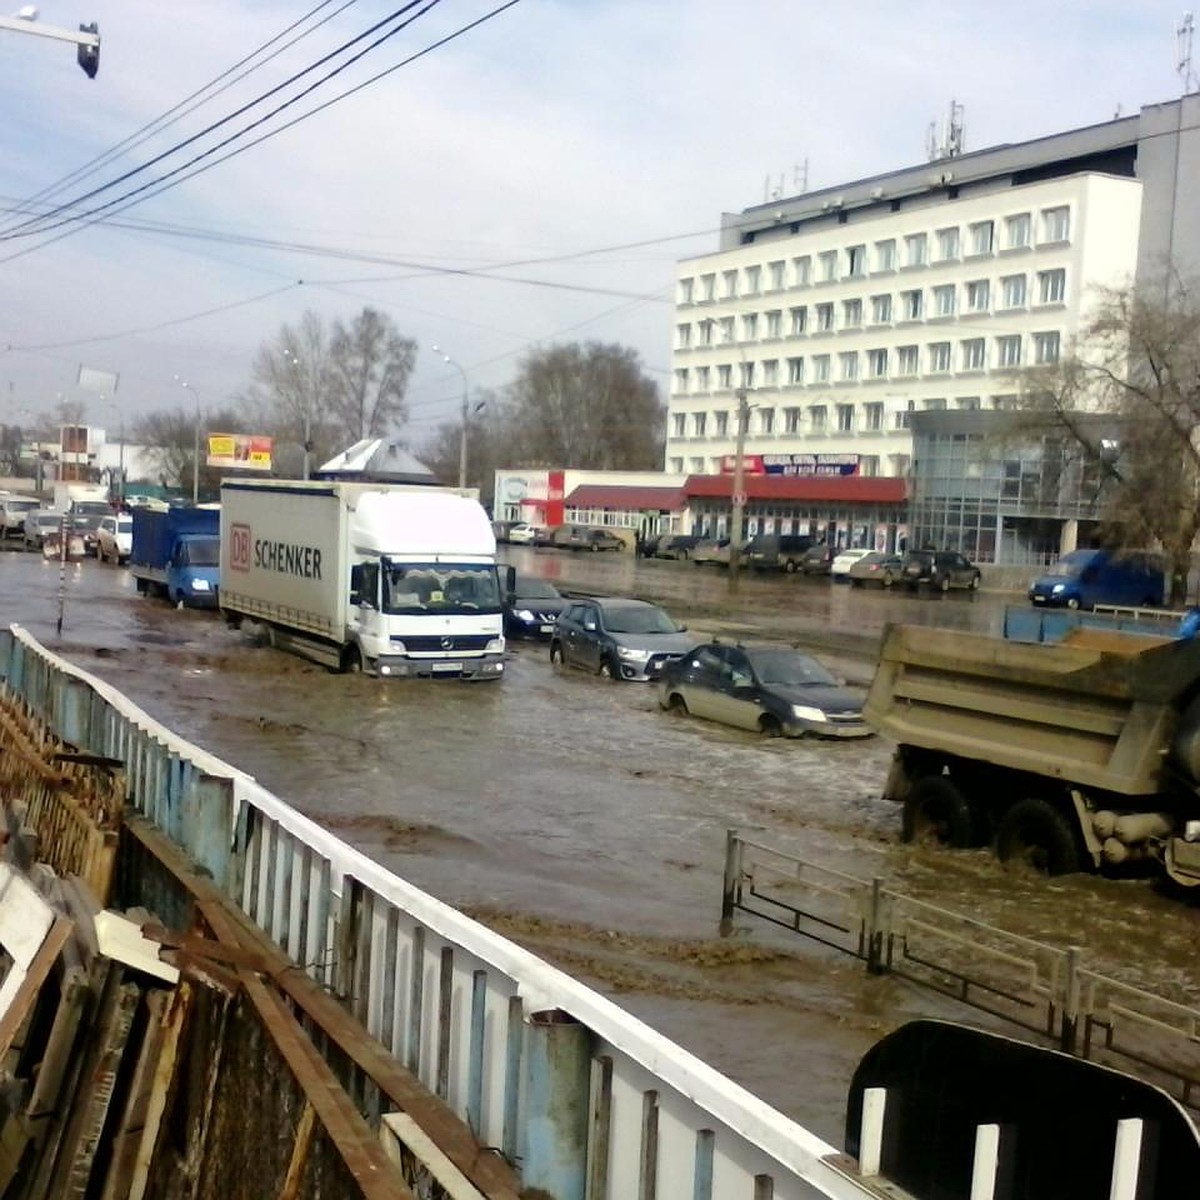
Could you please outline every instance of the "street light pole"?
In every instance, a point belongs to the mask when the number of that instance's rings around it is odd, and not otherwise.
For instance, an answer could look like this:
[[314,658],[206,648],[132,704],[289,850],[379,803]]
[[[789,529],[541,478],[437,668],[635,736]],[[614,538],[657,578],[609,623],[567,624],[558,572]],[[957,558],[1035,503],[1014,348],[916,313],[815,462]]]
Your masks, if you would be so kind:
[[745,491],[745,469],[744,458],[746,429],[749,412],[746,389],[743,383],[735,393],[738,404],[736,417],[737,425],[735,459],[733,477],[729,569],[729,593],[736,593],[738,589],[744,523]]
[[433,350],[442,357],[444,362],[455,367],[461,375],[463,388],[461,407],[461,423],[459,453],[459,464],[458,485],[461,490],[466,488],[467,468],[467,433],[469,414],[469,387],[467,375],[462,366],[441,350],[438,346],[434,345]]
[[200,431],[201,419],[200,398],[196,389],[188,382],[176,376],[177,380],[184,389],[191,391],[195,399],[196,407],[196,419],[194,428],[193,459],[192,502],[193,506],[198,505],[198,479],[200,448]]
[[302,478],[306,481],[310,479],[311,471],[311,426],[312,398],[306,375],[300,360],[294,353],[288,353],[288,358],[297,376],[302,401],[303,413],[303,457]]

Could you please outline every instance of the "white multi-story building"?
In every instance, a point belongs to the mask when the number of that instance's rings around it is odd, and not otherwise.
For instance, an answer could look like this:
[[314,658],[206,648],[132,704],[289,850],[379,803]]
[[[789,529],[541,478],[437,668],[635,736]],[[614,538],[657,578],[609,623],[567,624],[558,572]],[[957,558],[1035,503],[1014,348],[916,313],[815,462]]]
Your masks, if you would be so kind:
[[911,457],[910,418],[914,411],[998,409],[1010,406],[1022,366],[1055,362],[1077,330],[1095,287],[1131,283],[1137,268],[1142,182],[1089,170],[1024,183],[1010,170],[958,185],[954,182],[960,159],[933,163],[914,181],[913,172],[782,201],[776,219],[766,219],[761,207],[726,222],[724,241],[734,246],[681,263],[664,468],[675,475],[729,473],[736,445],[739,388],[750,402],[744,446],[752,470],[786,475],[812,472],[812,454],[829,470],[868,476],[905,476]]

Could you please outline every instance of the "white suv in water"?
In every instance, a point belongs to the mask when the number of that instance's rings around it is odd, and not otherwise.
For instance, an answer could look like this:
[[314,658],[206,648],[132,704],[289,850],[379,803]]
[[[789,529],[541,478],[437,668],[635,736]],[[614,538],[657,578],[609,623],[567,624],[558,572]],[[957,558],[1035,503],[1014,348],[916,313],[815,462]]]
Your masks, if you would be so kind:
[[39,507],[39,503],[35,498],[10,495],[0,497],[0,514],[2,514],[3,525],[0,533],[5,539],[23,537],[25,516]]

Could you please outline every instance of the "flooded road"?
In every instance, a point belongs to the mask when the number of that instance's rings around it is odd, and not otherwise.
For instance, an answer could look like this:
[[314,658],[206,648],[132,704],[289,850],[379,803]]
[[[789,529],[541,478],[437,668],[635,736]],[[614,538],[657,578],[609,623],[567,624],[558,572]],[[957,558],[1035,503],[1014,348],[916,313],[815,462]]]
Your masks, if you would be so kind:
[[[856,1059],[883,1033],[916,1014],[977,1018],[895,980],[868,977],[860,964],[766,926],[745,926],[730,940],[717,938],[725,833],[732,826],[776,847],[865,878],[874,875],[917,895],[1057,945],[1080,945],[1096,967],[1195,1003],[1200,1000],[1194,957],[1198,911],[1158,895],[1149,884],[1080,877],[1057,881],[1009,876],[987,854],[916,851],[899,843],[899,810],[879,799],[891,750],[881,739],[853,742],[772,741],[659,712],[653,690],[551,669],[544,644],[516,644],[502,684],[395,682],[332,674],[229,630],[212,614],[174,610],[136,595],[126,572],[90,562],[66,568],[63,636],[55,635],[59,566],[18,552],[0,554],[0,610],[48,646],[115,685],[159,720],[254,776],[272,791],[418,885],[574,972],[784,1111],[840,1144],[844,1094]],[[745,579],[736,608],[730,608],[724,577],[685,563],[635,564],[626,556],[518,553],[513,562],[578,589],[631,590],[668,599],[675,588],[698,635],[719,621],[831,640],[842,654],[855,638],[870,641],[891,618],[994,630],[1005,597],[967,594],[912,598],[794,578]]]

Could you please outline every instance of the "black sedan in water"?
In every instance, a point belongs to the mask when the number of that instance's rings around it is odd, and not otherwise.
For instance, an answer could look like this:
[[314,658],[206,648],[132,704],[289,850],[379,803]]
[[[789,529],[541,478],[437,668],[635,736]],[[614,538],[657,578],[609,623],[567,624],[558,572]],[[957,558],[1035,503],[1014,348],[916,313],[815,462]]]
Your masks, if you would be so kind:
[[504,625],[506,637],[514,638],[549,638],[559,615],[568,602],[551,583],[535,578],[517,574],[514,580],[513,590],[506,596],[504,611]]
[[771,736],[799,737],[809,735],[843,738],[869,736],[873,732],[862,717],[863,696],[845,688],[817,659],[788,647],[768,644],[734,645],[715,641],[701,645],[664,669],[659,685],[659,703],[663,708],[681,715],[690,714]]

